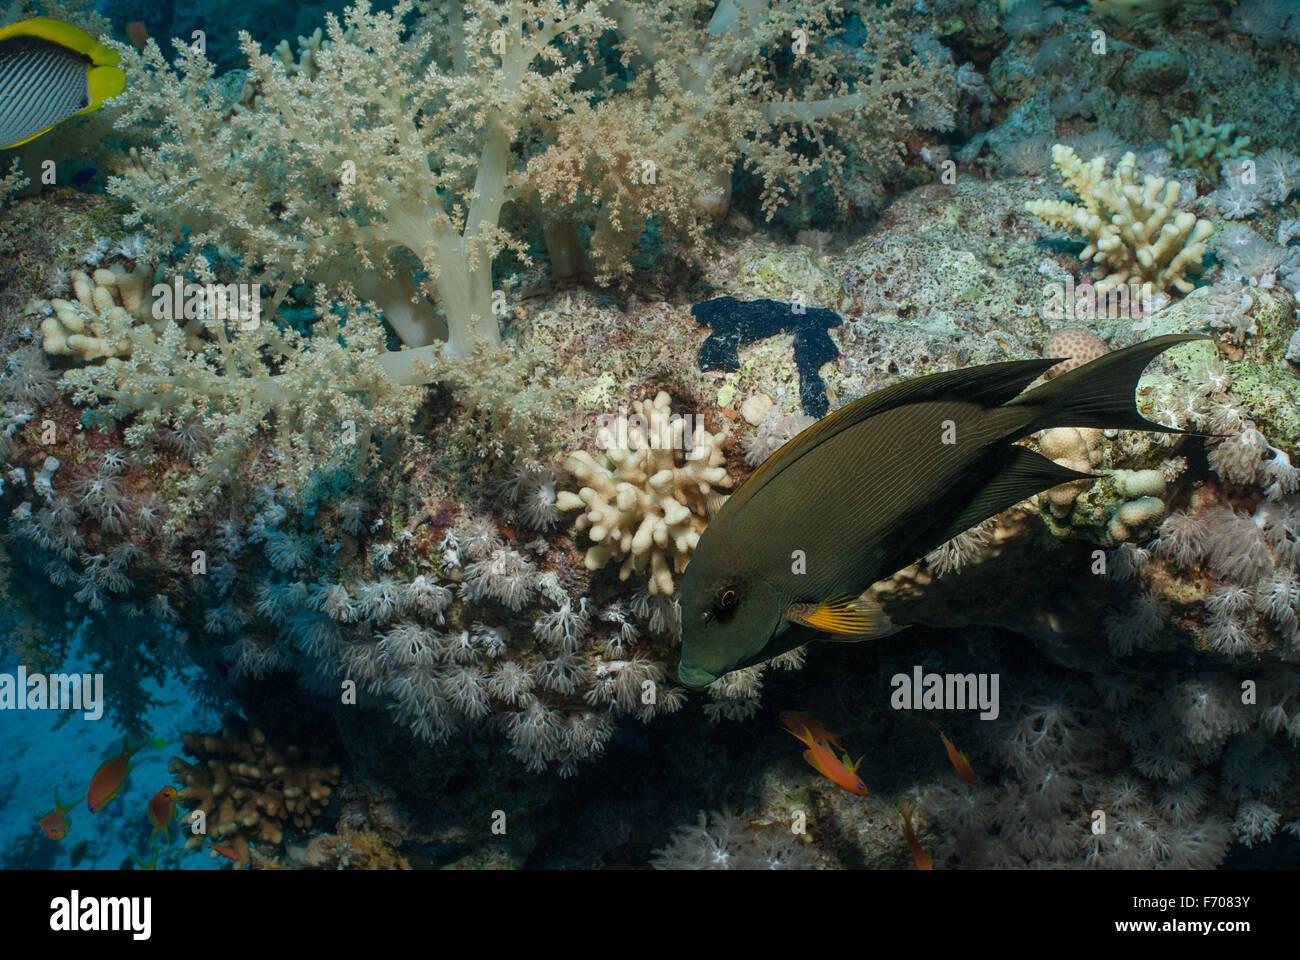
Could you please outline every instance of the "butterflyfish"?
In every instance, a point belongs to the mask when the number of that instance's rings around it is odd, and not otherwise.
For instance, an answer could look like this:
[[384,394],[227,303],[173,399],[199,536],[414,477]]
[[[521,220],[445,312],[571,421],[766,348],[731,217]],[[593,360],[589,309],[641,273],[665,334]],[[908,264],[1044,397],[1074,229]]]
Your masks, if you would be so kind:
[[125,89],[125,74],[118,66],[118,53],[77,27],[54,18],[38,17],[0,28],[0,150],[28,143],[71,117],[95,111]]

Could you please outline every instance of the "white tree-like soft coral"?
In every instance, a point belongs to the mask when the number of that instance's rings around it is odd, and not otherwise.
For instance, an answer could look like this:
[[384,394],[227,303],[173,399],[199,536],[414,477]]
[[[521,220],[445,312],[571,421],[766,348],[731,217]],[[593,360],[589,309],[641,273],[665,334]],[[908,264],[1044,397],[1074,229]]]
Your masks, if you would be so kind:
[[[296,282],[348,285],[378,303],[403,344],[418,349],[445,339],[452,353],[465,357],[476,339],[499,343],[490,267],[498,251],[524,246],[502,228],[503,209],[513,201],[540,214],[556,274],[581,271],[584,257],[574,220],[595,219],[595,248],[603,274],[624,272],[637,231],[654,219],[666,231],[695,238],[703,215],[726,213],[733,167],[741,161],[759,173],[769,214],[813,170],[838,173],[848,156],[883,173],[898,167],[909,131],[907,105],[942,99],[943,77],[936,65],[914,53],[901,23],[868,22],[869,49],[851,71],[813,52],[777,69],[770,52],[798,27],[812,37],[830,36],[840,5],[811,6],[790,0],[723,2],[707,20],[694,0],[600,0],[460,0],[436,4],[402,0],[389,12],[373,12],[365,1],[327,21],[327,38],[298,63],[282,49],[266,54],[244,33],[241,46],[249,61],[245,94],[237,105],[216,94],[215,65],[183,44],[174,68],[155,45],[118,48],[131,82],[114,103],[123,126],[154,140],[109,187],[136,207],[133,216],[178,235],[188,226],[192,251],[221,246],[240,253],[249,278],[277,285],[282,293]],[[401,380],[425,376],[400,352],[389,359]]]
[[1187,293],[1195,287],[1188,275],[1199,273],[1207,239],[1213,234],[1213,224],[1177,207],[1180,190],[1179,182],[1146,175],[1140,187],[1135,180],[1136,157],[1126,152],[1109,179],[1105,177],[1106,158],[1101,156],[1083,162],[1068,145],[1053,146],[1053,165],[1079,201],[1076,205],[1058,200],[1028,201],[1026,209],[1050,224],[1082,235],[1089,241],[1080,259],[1091,262],[1099,294],[1128,283],[1142,284],[1147,295],[1174,289]]
[[[278,459],[280,479],[299,490],[312,471],[368,460],[379,453],[370,438],[406,428],[423,394],[418,388],[396,386],[375,360],[384,347],[382,330],[355,311],[327,304],[309,337],[265,319],[248,329],[215,317],[201,320],[201,337],[171,321],[157,334],[148,324],[136,324],[131,314],[103,315],[106,339],[115,343],[130,342],[129,358],[119,364],[82,366],[63,374],[78,403],[95,404],[119,421],[129,422],[126,432],[129,445],[138,446],[165,430],[192,430],[201,423],[211,446],[193,449],[196,469],[176,478],[180,502],[190,509],[216,486],[235,480],[260,431],[274,427],[283,457]],[[186,509],[174,509],[169,523],[180,523],[189,515]]]
[[710,497],[733,484],[724,464],[723,443],[726,435],[709,433],[699,422],[693,435],[686,436],[687,421],[672,413],[670,396],[662,390],[653,401],[635,401],[627,435],[627,447],[616,446],[620,439],[602,430],[601,444],[605,451],[598,459],[581,450],[570,454],[563,464],[583,485],[578,492],[559,491],[556,503],[561,511],[583,510],[574,525],[594,542],[585,555],[585,566],[594,572],[613,559],[621,559],[619,578],[626,581],[633,573],[647,573],[650,594],[671,595],[674,591],[673,572],[683,572],[709,517]]
[[[454,353],[466,354],[476,338],[500,342],[492,302],[491,261],[509,241],[498,225],[503,206],[516,193],[514,148],[539,124],[562,115],[579,95],[556,40],[578,45],[609,25],[594,4],[572,5],[553,0],[453,4],[445,17],[424,7],[411,30],[404,27],[416,4],[403,0],[390,12],[371,13],[365,1],[350,9],[344,23],[327,16],[328,41],[314,50],[311,70],[291,70],[278,53],[264,53],[248,34],[240,34],[254,100],[231,115],[224,99],[209,95],[215,67],[208,59],[183,46],[176,70],[153,42],[141,53],[122,47],[124,68],[136,79],[121,102],[124,123],[158,122],[166,139],[141,154],[142,162],[110,182],[112,191],[136,204],[137,217],[175,228],[192,227],[191,247],[221,245],[243,252],[258,280],[286,288],[296,282],[352,283],[363,297],[376,299],[405,345],[419,347],[446,337]],[[440,320],[416,285],[417,269],[428,275],[426,294],[435,290],[444,315]]]

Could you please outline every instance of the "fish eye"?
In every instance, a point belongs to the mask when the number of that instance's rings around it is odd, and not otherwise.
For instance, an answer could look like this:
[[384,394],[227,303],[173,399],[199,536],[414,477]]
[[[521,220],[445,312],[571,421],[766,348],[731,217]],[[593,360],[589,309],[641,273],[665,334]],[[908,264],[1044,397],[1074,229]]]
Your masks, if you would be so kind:
[[739,595],[736,587],[727,587],[722,590],[718,596],[715,605],[719,612],[729,612],[737,606],[739,601]]

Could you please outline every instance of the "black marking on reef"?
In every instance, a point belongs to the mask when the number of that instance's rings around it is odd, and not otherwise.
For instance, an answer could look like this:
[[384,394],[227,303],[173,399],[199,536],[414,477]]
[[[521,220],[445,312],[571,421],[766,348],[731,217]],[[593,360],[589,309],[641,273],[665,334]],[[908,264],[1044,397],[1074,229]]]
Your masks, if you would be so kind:
[[806,307],[802,313],[796,313],[791,304],[768,299],[742,301],[730,295],[695,304],[690,311],[700,325],[712,327],[712,331],[699,348],[698,363],[701,370],[718,369],[732,373],[740,369],[738,348],[783,332],[794,333],[794,358],[800,378],[800,400],[804,412],[815,417],[825,416],[829,407],[825,384],[819,372],[820,366],[839,357],[840,353],[828,333],[828,328],[842,324],[842,318],[836,312],[822,308]]

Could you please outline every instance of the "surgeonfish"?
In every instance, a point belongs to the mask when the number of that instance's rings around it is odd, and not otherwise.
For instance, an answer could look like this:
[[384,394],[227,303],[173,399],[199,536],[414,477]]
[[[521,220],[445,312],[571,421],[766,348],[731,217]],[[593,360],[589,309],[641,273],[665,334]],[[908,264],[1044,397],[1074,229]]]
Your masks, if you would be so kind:
[[116,96],[125,89],[125,74],[118,66],[119,54],[74,25],[52,18],[38,16],[0,29],[0,150],[22,145],[40,136],[68,118],[100,109],[104,101]]
[[154,828],[145,844],[147,845],[152,842],[154,836],[159,831],[163,832],[166,841],[170,842],[168,827],[169,820],[177,814],[177,803],[180,798],[180,794],[174,786],[169,785],[162,788],[150,801],[147,808],[147,815]]
[[861,640],[897,631],[880,609],[859,596],[872,584],[906,566],[949,539],[1026,498],[1065,482],[1093,476],[1060,465],[1013,441],[1050,427],[1067,426],[1179,433],[1183,431],[1144,419],[1135,406],[1134,393],[1143,368],[1162,351],[1201,336],[1169,334],[1109,353],[1026,392],[1021,392],[1060,358],[1004,362],[944,372],[902,382],[859,399],[807,428],[764,462],[724,504],[702,534],[681,583],[682,650],[677,675],[686,686],[701,689],[728,672],[761,663],[815,639]]
[[65,814],[75,807],[75,802],[68,806],[62,806],[59,800],[56,785],[54,789],[55,809],[41,817],[39,822],[42,829],[50,840],[62,840],[72,824]]
[[966,754],[958,750],[942,731],[938,732],[946,749],[948,757],[957,773],[968,783],[975,784],[979,778],[974,772]]
[[803,754],[805,761],[817,771],[843,789],[858,795],[865,795],[869,791],[856,772],[863,758],[851,764],[847,754],[837,758],[823,743],[816,741],[807,726],[801,725],[799,732],[789,731],[808,747]]
[[915,803],[905,808],[900,796],[896,800],[899,811],[902,817],[902,825],[905,838],[917,869],[922,870],[933,870],[931,857],[922,849],[913,829],[911,817],[915,809]]
[[130,747],[128,739],[124,737],[122,752],[106,761],[101,765],[93,776],[87,792],[87,804],[91,812],[97,812],[119,794],[131,769],[129,763],[131,756],[150,743],[160,750],[165,742],[160,739],[143,741],[135,747]]

